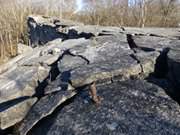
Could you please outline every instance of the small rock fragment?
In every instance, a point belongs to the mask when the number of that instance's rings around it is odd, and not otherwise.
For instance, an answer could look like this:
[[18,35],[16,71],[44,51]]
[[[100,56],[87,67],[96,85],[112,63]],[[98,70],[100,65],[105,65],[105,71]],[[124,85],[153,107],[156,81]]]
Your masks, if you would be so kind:
[[116,122],[114,122],[110,124],[106,124],[107,128],[112,131],[116,130],[116,129],[118,125]]

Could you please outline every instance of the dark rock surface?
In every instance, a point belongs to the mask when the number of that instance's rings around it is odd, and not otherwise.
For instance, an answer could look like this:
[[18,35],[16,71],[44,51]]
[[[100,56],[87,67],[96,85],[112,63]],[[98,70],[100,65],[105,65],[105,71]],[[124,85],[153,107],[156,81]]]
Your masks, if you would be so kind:
[[118,82],[110,84],[97,87],[99,95],[103,98],[102,104],[98,107],[88,101],[87,91],[84,91],[75,98],[72,103],[68,105],[61,109],[57,109],[51,116],[43,120],[32,129],[30,135],[36,135],[40,134],[47,135],[80,135],[78,134],[87,135],[87,134],[94,135],[107,135],[132,134],[137,135],[142,134],[171,135],[180,134],[180,108],[178,104],[171,100],[161,88],[141,80],[128,80],[124,82]]
[[58,106],[68,99],[74,96],[77,93],[70,91],[59,91],[61,92],[54,93],[50,95],[45,96],[38,101],[38,103],[33,106],[29,112],[24,120],[23,120],[21,125],[19,129],[20,135],[24,135],[25,134],[40,120],[45,117],[46,117],[52,113],[57,107]]
[[173,89],[171,91],[171,95],[172,93],[174,97],[180,104],[180,98],[179,100],[180,92],[180,48],[178,47],[174,48],[172,48],[169,52],[167,56],[168,57],[167,59],[168,69],[169,69],[168,73],[168,77],[171,82]]
[[18,100],[20,101],[15,101],[11,103],[8,104],[8,103],[5,104],[0,106],[0,127],[3,129],[5,129],[12,126],[17,123],[23,120],[23,119],[27,114],[30,109],[35,103],[37,100],[37,98],[23,98],[25,99]]
[[[112,80],[117,77],[122,77],[122,79],[128,78],[131,76],[136,76],[142,72],[144,72],[148,73],[153,72],[155,61],[156,59],[159,55],[159,53],[154,51],[146,53],[142,50],[135,54],[133,52],[130,48],[129,50],[129,45],[125,42],[120,41],[119,38],[121,36],[112,37],[114,36],[107,36],[105,37],[100,37],[93,39],[90,44],[86,45],[80,45],[69,49],[67,53],[66,51],[63,56],[58,65],[60,72],[62,72],[62,77],[63,75],[67,76],[61,78],[66,78],[68,79],[64,81],[69,81],[73,87],[80,87],[89,84],[93,82],[104,80]],[[136,55],[136,59],[132,58],[132,54]],[[109,53],[112,52],[114,53]]]
[[27,22],[29,29],[29,34],[30,44],[32,47],[36,47],[40,45],[43,45],[47,43],[56,39],[66,40],[69,39],[75,39],[84,37],[84,38],[88,39],[94,36],[94,34],[86,32],[82,32],[80,33],[76,30],[72,28],[71,27],[75,25],[77,26],[81,26],[84,24],[72,22],[65,20],[61,20],[61,21],[56,18],[47,17],[43,16],[36,16],[32,15],[28,17],[28,21]]
[[[74,23],[47,17],[37,16],[29,16],[28,20],[31,44],[34,48],[27,52],[20,55],[4,65],[0,66],[0,115],[0,134],[5,135],[9,133],[14,135],[19,134],[23,135],[30,134],[36,135],[65,134],[144,134],[179,134],[180,122],[179,106],[175,101],[180,103],[179,98],[180,69],[179,64],[179,50],[180,40],[177,38],[179,33],[178,29],[150,28],[131,28],[109,27],[85,25]],[[89,87],[92,84],[96,84],[99,95],[103,98],[102,103],[98,106],[92,103],[93,95],[88,95]]]
[[63,38],[61,39],[65,38],[66,35],[62,33],[58,32],[57,28],[58,28],[56,24],[56,20],[55,19],[51,20],[46,19],[48,18],[41,17],[29,16],[28,20],[28,24],[30,36],[30,40],[32,47],[36,47],[37,45],[41,45],[58,38]]
[[66,40],[64,39],[78,38],[82,36],[80,35],[78,35],[78,34],[76,30],[73,31],[72,28],[70,31],[69,28],[70,26],[77,25],[81,25],[83,24],[62,20],[60,21],[56,18],[47,17],[43,16],[36,16],[32,15],[28,17],[28,19],[27,23],[29,28],[29,32],[30,36],[29,37],[31,44],[32,47],[35,47],[39,45],[43,45],[50,41],[60,38],[58,39]]
[[149,36],[133,36],[135,43],[139,46],[143,46],[156,49],[157,50],[162,50],[164,48],[171,47],[175,47],[175,49],[177,45],[178,47],[180,43],[180,40],[168,38],[167,37],[163,37]]

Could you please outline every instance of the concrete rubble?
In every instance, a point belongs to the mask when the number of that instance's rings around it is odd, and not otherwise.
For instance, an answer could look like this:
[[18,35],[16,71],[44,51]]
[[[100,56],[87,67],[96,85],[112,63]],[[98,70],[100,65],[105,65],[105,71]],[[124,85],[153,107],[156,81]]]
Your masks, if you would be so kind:
[[[180,108],[178,103],[180,103],[180,58],[180,42],[179,38],[180,34],[179,30],[175,28],[132,28],[93,26],[54,18],[31,15],[28,19],[29,33],[29,38],[31,43],[31,47],[21,48],[19,55],[0,67],[0,134],[4,135],[8,134],[33,135],[57,135],[72,134],[76,135],[83,134],[108,134],[112,135],[121,134],[178,134],[180,131]],[[91,83],[96,84],[97,91],[102,100],[98,106],[93,103],[91,97],[88,93]]]

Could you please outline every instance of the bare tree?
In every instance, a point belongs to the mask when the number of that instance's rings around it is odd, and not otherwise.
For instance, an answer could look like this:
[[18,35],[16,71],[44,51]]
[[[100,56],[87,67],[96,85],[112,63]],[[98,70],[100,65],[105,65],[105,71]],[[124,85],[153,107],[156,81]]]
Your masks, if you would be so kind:
[[173,11],[175,11],[177,8],[176,3],[177,5],[177,0],[160,0],[159,3],[160,1],[160,5],[161,17],[162,21],[161,21],[163,24],[163,26],[166,26],[168,22],[168,18],[172,15]]

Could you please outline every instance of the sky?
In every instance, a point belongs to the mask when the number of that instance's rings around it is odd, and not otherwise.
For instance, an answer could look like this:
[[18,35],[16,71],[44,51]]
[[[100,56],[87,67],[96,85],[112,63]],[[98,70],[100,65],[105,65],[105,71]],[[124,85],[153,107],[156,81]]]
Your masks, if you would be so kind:
[[76,13],[82,10],[83,8],[83,0],[76,0],[76,5],[77,7],[75,12],[73,13]]
[[[85,5],[86,7],[85,1],[88,1],[86,0],[76,0],[76,11],[73,13],[76,13],[82,10]],[[118,0],[113,0],[113,3],[116,4],[118,3]],[[90,0],[92,1],[94,0]],[[132,0],[128,0],[130,1]]]

